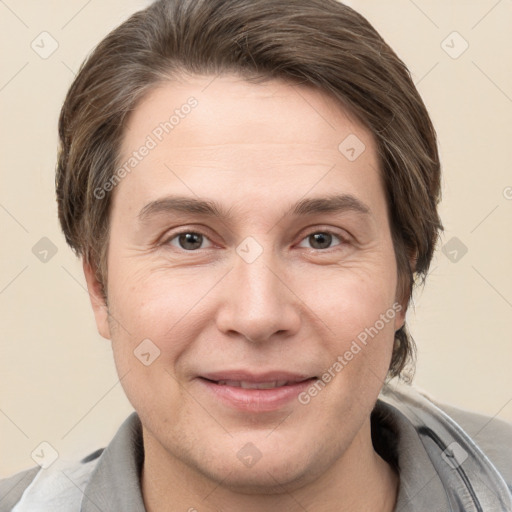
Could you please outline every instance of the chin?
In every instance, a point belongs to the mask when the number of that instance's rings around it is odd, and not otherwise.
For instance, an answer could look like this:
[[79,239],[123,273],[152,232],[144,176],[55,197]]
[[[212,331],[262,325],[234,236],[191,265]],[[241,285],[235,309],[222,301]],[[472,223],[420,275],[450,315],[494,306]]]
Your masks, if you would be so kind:
[[223,487],[237,493],[243,494],[254,495],[264,494],[268,495],[277,494],[282,494],[284,488],[288,491],[295,490],[305,485],[312,479],[310,474],[306,471],[297,468],[273,467],[262,466],[257,471],[254,467],[242,470],[236,465],[230,474],[222,480],[218,480]]
[[282,494],[284,488],[288,491],[296,490],[315,480],[321,471],[318,464],[314,464],[303,457],[296,454],[289,454],[289,458],[283,457],[282,451],[277,450],[267,454],[262,454],[261,458],[251,466],[246,466],[237,458],[228,458],[223,460],[219,457],[214,457],[210,464],[195,467],[209,479],[219,483],[222,487],[241,494]]

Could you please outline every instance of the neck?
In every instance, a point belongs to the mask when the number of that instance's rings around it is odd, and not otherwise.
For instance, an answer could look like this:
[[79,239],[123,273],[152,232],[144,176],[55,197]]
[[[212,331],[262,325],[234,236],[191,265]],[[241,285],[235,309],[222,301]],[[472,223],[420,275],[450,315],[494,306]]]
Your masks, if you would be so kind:
[[147,512],[199,511],[203,512],[232,511],[263,512],[282,509],[291,512],[325,512],[335,510],[341,512],[357,512],[369,510],[377,512],[392,512],[395,507],[399,481],[397,473],[374,450],[371,441],[370,421],[367,421],[343,456],[313,481],[291,483],[284,486],[277,483],[270,493],[268,489],[262,489],[260,494],[239,492],[223,482],[213,481],[170,454],[144,429],[145,458],[141,478],[141,486]]

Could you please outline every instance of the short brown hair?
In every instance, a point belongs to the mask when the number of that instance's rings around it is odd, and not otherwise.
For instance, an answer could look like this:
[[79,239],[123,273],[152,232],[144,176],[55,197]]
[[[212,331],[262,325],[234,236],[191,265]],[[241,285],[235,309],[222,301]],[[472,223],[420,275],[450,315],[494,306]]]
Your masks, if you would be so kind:
[[[314,86],[337,99],[342,107],[351,111],[375,137],[387,199],[399,281],[399,297],[408,304],[415,280],[425,280],[442,224],[436,211],[440,198],[440,166],[435,132],[425,106],[406,67],[365,18],[337,0],[160,0],[131,17],[108,35],[85,61],[68,92],[59,119],[60,148],[56,174],[56,184],[59,218],[66,240],[76,253],[92,265],[101,284],[106,285],[106,254],[108,250],[110,192],[99,200],[94,193],[112,178],[118,164],[119,151],[127,118],[144,95],[159,83],[175,79],[180,74],[215,75],[230,72],[250,81],[280,79]],[[413,372],[414,343],[405,326],[395,332],[395,343],[388,376],[400,375],[408,363]]]

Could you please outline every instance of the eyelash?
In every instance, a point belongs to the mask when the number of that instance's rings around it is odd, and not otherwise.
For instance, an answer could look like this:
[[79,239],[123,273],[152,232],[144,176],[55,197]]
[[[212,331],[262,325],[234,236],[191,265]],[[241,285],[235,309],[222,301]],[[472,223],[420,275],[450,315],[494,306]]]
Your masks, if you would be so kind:
[[[325,234],[330,235],[338,240],[340,242],[325,249],[317,249],[310,247],[305,247],[308,249],[321,252],[326,252],[336,247],[349,244],[349,240],[345,237],[328,229],[315,229],[304,235],[300,240],[299,244],[314,234]],[[171,241],[178,239],[179,236],[186,234],[194,234],[202,236],[212,243],[207,234],[199,230],[184,230],[173,234],[165,239],[162,243],[162,245],[171,245]],[[182,251],[192,253],[201,249],[188,250],[178,246],[177,248]]]

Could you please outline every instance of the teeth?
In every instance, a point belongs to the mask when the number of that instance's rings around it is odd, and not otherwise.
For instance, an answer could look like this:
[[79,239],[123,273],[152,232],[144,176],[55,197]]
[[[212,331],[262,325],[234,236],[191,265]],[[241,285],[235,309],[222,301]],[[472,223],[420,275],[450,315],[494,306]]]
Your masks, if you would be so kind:
[[226,385],[234,387],[240,387],[246,389],[270,389],[286,385],[289,381],[284,380],[264,382],[259,383],[253,382],[243,381],[239,381],[223,380],[216,383],[219,385]]

